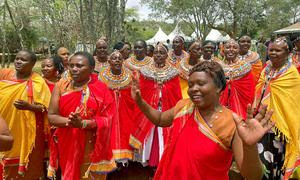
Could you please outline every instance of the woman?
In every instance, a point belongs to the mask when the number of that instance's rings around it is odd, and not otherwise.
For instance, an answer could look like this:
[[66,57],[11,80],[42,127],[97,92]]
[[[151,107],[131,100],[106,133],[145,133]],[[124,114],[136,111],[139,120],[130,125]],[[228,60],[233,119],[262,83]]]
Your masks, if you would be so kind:
[[252,75],[253,73],[255,83],[257,82],[261,73],[262,69],[262,62],[260,59],[260,58],[259,54],[250,50],[251,44],[251,39],[249,36],[245,35],[241,37],[238,42],[239,43],[240,49],[239,56],[240,60],[245,61],[251,64],[252,68]]
[[[116,167],[112,157],[112,152],[110,146],[110,132],[113,116],[115,113],[115,108],[113,104],[113,99],[109,91],[105,85],[98,80],[96,75],[92,74],[95,64],[93,56],[85,52],[77,52],[69,59],[69,68],[71,79],[66,80],[62,79],[57,83],[52,93],[48,116],[50,124],[57,127],[54,135],[56,140],[58,152],[58,161],[61,168],[63,179],[69,179],[78,180],[82,177],[89,178],[104,179],[107,173],[111,171]],[[58,164],[50,164],[48,175],[51,177],[56,169]]]
[[131,73],[128,69],[123,66],[123,58],[122,54],[118,51],[114,51],[110,56],[108,61],[110,66],[102,70],[99,74],[99,80],[107,85],[114,100],[117,111],[113,125],[112,133],[111,137],[112,141],[112,147],[114,159],[118,162],[127,162],[128,160],[132,160],[133,156],[132,150],[129,145],[129,138],[132,127],[133,120],[132,119],[134,102],[131,97],[130,93],[131,77]]
[[171,126],[169,140],[155,175],[154,179],[204,179],[219,180],[228,179],[228,173],[233,155],[242,173],[245,178],[257,180],[262,176],[261,167],[256,146],[257,141],[274,125],[268,121],[272,113],[266,113],[266,106],[262,107],[259,115],[252,119],[252,111],[249,104],[246,122],[219,103],[219,96],[221,91],[225,88],[226,82],[225,76],[221,66],[215,62],[203,61],[192,69],[189,76],[189,89],[188,91],[190,98],[179,101],[175,106],[164,112],[157,111],[144,101],[138,86],[137,78],[133,78],[132,97],[136,102],[139,107],[152,123],[161,127],[167,127]]
[[300,36],[298,36],[294,41],[295,48],[292,55],[292,61],[293,63],[296,67],[299,73],[300,73]]
[[41,66],[42,75],[48,86],[50,90],[51,93],[53,89],[54,88],[54,84],[60,79],[60,75],[64,72],[64,68],[61,62],[62,62],[60,57],[58,56],[52,56],[54,57],[47,58],[42,61]]
[[124,59],[128,59],[131,53],[131,47],[130,43],[126,42],[119,42],[115,44],[113,48],[115,50],[121,51],[120,52],[122,55]]
[[[262,138],[259,148],[260,157],[264,165],[264,179],[287,179],[292,177],[298,179],[300,178],[299,166],[300,164],[300,141],[299,137],[300,131],[300,113],[299,109],[300,89],[300,78],[296,68],[288,60],[289,53],[291,50],[291,43],[283,37],[281,37],[272,42],[268,51],[271,63],[268,64],[264,69],[256,87],[256,97],[254,107],[258,108],[263,105],[268,105],[269,108],[274,110],[274,113],[271,119],[276,122],[275,127]],[[293,171],[298,167],[298,173]]]
[[242,61],[238,58],[239,49],[239,45],[235,40],[230,40],[225,43],[224,48],[224,54],[225,58],[224,62],[218,61],[223,67],[227,80],[227,84],[225,90],[221,93],[220,98],[220,103],[239,115],[244,118],[246,118],[247,110],[247,105],[252,104],[254,97],[254,92],[255,86],[252,73],[251,72],[251,66],[248,62]]
[[36,55],[30,51],[26,50],[23,50],[17,53],[14,63],[15,69],[4,69],[0,70],[0,114],[6,122],[14,139],[12,150],[1,153],[3,157],[4,173],[4,178],[9,179],[38,179],[44,177],[43,168],[43,163],[45,151],[45,141],[44,126],[47,127],[47,121],[45,112],[49,103],[51,94],[47,85],[44,80],[39,74],[32,72],[32,69],[37,59]]
[[188,85],[187,81],[188,81],[189,70],[198,63],[200,62],[201,52],[201,50],[202,46],[200,41],[194,41],[189,48],[189,58],[181,60],[178,64],[177,68],[179,72],[180,78],[180,83],[182,95],[183,98],[188,98],[187,89],[188,91]]
[[94,71],[98,74],[101,70],[101,69],[106,67],[109,66],[108,62],[108,45],[106,37],[101,37],[96,43],[96,52],[95,50],[96,56],[94,56],[95,60],[95,67]]
[[67,70],[68,62],[70,54],[68,49],[64,47],[61,47],[57,49],[57,56],[61,57],[65,72]]
[[147,45],[147,54],[146,52],[147,56],[148,56],[152,58],[153,56],[154,46],[152,45]]
[[146,42],[143,40],[137,40],[134,44],[134,50],[133,48],[134,54],[134,55],[130,57],[130,58],[125,61],[124,66],[133,71],[137,70],[138,71],[144,66],[150,63],[151,62],[151,58],[147,56],[146,55],[147,49],[146,51],[147,46]]
[[203,60],[212,61],[221,61],[216,57],[214,56],[215,48],[216,50],[216,45],[213,41],[207,40],[203,42],[203,45],[202,56],[200,60],[203,61]]
[[[143,97],[152,107],[160,111],[164,111],[172,107],[182,98],[181,93],[179,81],[178,72],[174,67],[165,62],[168,57],[168,52],[167,47],[159,43],[155,48],[153,57],[154,61],[147,65],[143,67],[140,71],[141,76],[140,77],[141,93]],[[136,150],[138,154],[136,154],[139,161],[152,167],[156,167],[164,149],[167,141],[169,132],[167,128],[163,128],[154,126],[141,111],[137,108],[135,111],[136,113],[134,122],[136,122],[136,126],[130,138],[130,143],[132,147]]]
[[184,50],[184,45],[185,41],[183,37],[181,36],[175,36],[175,39],[174,37],[172,47],[173,49],[169,51],[168,55],[169,55],[168,63],[169,63],[175,67],[176,67],[178,63],[184,59],[187,59],[189,56],[187,52],[185,51]]

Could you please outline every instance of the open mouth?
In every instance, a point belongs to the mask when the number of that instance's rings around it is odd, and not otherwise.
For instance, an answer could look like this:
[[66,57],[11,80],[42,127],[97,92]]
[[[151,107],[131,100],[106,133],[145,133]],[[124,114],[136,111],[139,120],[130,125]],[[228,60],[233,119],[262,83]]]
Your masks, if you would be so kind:
[[203,98],[201,95],[192,95],[191,98],[193,102],[201,102]]

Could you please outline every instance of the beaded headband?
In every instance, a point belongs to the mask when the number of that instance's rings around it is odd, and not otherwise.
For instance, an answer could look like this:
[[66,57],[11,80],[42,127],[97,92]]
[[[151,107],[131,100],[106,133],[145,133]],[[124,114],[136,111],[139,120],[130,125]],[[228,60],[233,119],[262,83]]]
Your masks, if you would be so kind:
[[290,49],[289,48],[287,41],[285,37],[279,37],[275,39],[273,43],[279,45],[283,45],[286,49]]
[[190,50],[196,46],[198,44],[202,45],[202,42],[200,40],[196,40],[198,41],[193,42],[189,48],[189,50]]
[[174,36],[176,37],[173,39],[179,38],[184,44],[184,38],[181,36]]
[[225,46],[231,44],[239,45],[238,42],[233,39],[228,39],[230,40],[226,41],[225,45],[224,43]]
[[160,42],[154,47],[156,48],[161,47],[167,52],[168,52],[167,48]]

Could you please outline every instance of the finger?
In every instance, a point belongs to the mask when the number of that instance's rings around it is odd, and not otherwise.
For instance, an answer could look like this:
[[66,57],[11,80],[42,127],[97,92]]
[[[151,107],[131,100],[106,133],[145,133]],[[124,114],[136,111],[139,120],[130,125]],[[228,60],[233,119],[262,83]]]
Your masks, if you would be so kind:
[[261,124],[263,127],[270,122],[270,119],[273,113],[273,111],[268,111],[265,115],[265,117],[261,120]]
[[267,132],[271,129],[271,128],[275,126],[275,122],[273,121],[269,121],[269,122],[264,128],[266,133]]
[[250,104],[248,104],[247,107],[247,117],[246,118],[248,119],[252,119],[253,117],[253,111]]
[[255,119],[259,121],[260,122],[265,116],[267,109],[267,105],[262,105],[261,108],[260,108],[258,113],[255,117]]
[[235,113],[233,113],[233,118],[236,124],[236,126],[240,126],[243,122],[244,123],[243,119],[238,115]]

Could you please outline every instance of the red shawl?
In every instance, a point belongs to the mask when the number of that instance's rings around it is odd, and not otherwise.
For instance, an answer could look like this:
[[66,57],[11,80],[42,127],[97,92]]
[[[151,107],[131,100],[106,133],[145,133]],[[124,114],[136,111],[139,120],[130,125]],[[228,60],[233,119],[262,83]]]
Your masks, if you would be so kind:
[[[89,96],[85,104],[81,103],[81,99],[83,94],[83,90],[74,91],[76,90],[66,91],[61,94],[59,104],[60,115],[64,117],[68,117],[70,113],[75,111],[78,106],[85,109],[81,115],[82,119],[94,119],[97,124],[97,129],[93,130],[74,128],[57,128],[54,136],[57,138],[57,142],[59,161],[60,166],[62,170],[62,177],[65,179],[81,180],[80,173],[80,166],[82,165],[85,152],[86,138],[86,131],[93,131],[95,138],[94,148],[90,156],[90,165],[86,175],[90,171],[98,173],[107,173],[111,171],[115,168],[115,164],[112,158],[112,152],[110,142],[110,135],[113,116],[115,113],[115,108],[112,97],[106,86],[97,79],[96,75],[92,75],[91,81],[88,84],[89,93],[86,92]],[[69,80],[62,80],[57,85],[63,91],[63,89],[71,85]],[[52,167],[56,167],[54,163]]]
[[178,103],[175,108],[175,117],[170,132],[169,140],[167,144],[162,158],[160,162],[154,178],[156,180],[170,180],[179,179],[184,180],[188,179],[219,180],[229,180],[228,173],[230,168],[232,159],[232,152],[230,148],[230,143],[232,140],[235,130],[235,124],[232,117],[232,112],[224,107],[222,114],[214,121],[219,121],[213,124],[213,128],[209,128],[209,127],[202,118],[199,112],[194,108],[193,104],[188,98],[179,102]]
[[247,106],[248,104],[252,104],[254,99],[255,84],[254,81],[253,76],[251,72],[247,73],[247,74],[240,78],[229,81],[227,83],[225,90],[221,93],[220,98],[220,103],[225,106],[232,110],[232,111],[236,113],[244,118],[246,118]]
[[[130,138],[130,145],[137,149],[142,150],[144,141],[146,137],[150,135],[150,130],[155,126],[148,120],[140,110],[136,106],[135,111],[136,113],[134,118],[137,125],[134,130]],[[162,88],[162,112],[163,112],[175,106],[178,101],[182,98],[180,85],[178,76],[177,76],[163,83]],[[153,80],[146,78],[141,74],[140,80],[141,94],[145,101],[154,108],[157,109],[158,107],[159,95],[159,91],[158,84]],[[163,128],[164,143],[166,143],[168,135],[169,128]]]

